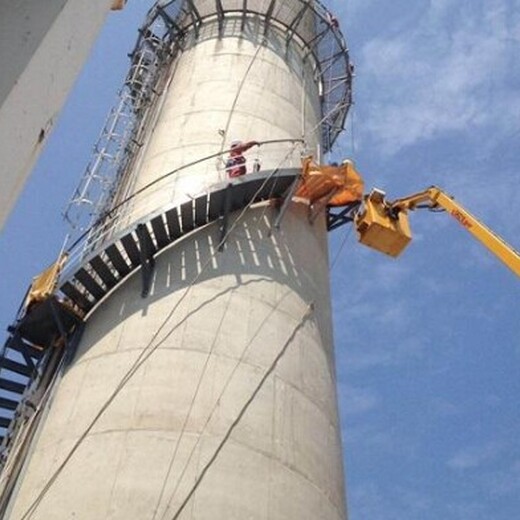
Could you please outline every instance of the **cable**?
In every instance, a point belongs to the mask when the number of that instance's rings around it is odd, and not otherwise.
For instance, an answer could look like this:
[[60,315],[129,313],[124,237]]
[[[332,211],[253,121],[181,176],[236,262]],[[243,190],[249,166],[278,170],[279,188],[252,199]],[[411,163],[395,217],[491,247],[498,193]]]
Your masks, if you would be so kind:
[[155,520],[160,505],[165,491],[167,482],[169,479],[182,438],[191,415],[192,410],[199,393],[211,356],[223,323],[229,309],[229,307],[233,293],[231,293],[219,323],[212,343],[206,357],[203,368],[187,413],[181,428],[180,434],[175,445],[174,451],[165,476],[159,497],[156,503],[152,520]]
[[240,84],[237,92],[233,101],[222,137],[222,142],[220,152],[222,155],[225,142],[229,129],[231,122],[232,117],[238,103],[239,98],[248,76],[258,56],[261,49],[262,49],[266,39],[265,35],[261,42],[258,46],[245,72]]
[[[192,288],[212,262],[214,257],[218,254],[218,247],[216,247],[200,270],[187,287],[184,292],[155,332],[151,339],[138,356],[131,367],[122,378],[112,393],[74,444],[60,465],[56,469],[40,492],[33,501],[19,520],[25,520],[30,518],[46,494],[68,463],[74,454],[103,414],[126,384],[133,376],[140,367],[155,351],[168,336],[188,318],[186,317],[182,320],[163,338],[154,346],[153,344],[161,332],[167,324],[177,309],[187,296]],[[292,149],[264,181],[230,227],[219,245],[223,244],[237,226],[245,214],[253,204],[255,199],[264,188],[270,179],[278,173],[281,167],[287,158]]]
[[[243,76],[236,94],[233,101],[222,137],[222,143],[220,151],[220,158],[222,157],[224,145],[226,139],[229,131],[230,124],[240,96],[249,74],[261,50],[267,39],[264,34],[262,41],[258,46]],[[190,405],[188,413],[181,429],[181,433],[176,443],[173,456],[168,469],[154,513],[153,519],[155,519],[157,514],[158,508],[163,497],[167,481],[170,475],[177,452],[188,420],[191,413],[192,407],[198,394],[199,389],[207,366],[214,343],[207,357],[202,374],[196,389],[194,397]],[[271,198],[276,185],[276,180],[272,186],[270,191],[269,198]],[[305,136],[302,135],[303,142],[305,142]],[[262,215],[262,217],[265,213],[265,207]],[[182,474],[181,476],[178,482],[182,479]],[[191,459],[191,453],[188,461]],[[222,321],[219,326],[220,329]],[[224,318],[225,313],[222,318]]]
[[171,496],[162,515],[161,520],[165,518],[172,501],[180,485],[201,438],[219,406],[222,399],[238,368],[242,364],[249,349],[266,323],[267,323],[273,314],[289,294],[287,291],[261,322],[248,342],[245,346],[241,354],[227,378],[212,409],[209,414],[201,430],[201,433],[191,450],[181,472]]
[[[229,153],[232,149],[228,149],[224,151],[211,154],[203,158],[183,165],[155,179],[135,192],[112,208],[98,219],[93,225],[82,233],[67,250],[68,253],[97,227],[104,223],[105,219],[109,217],[116,211],[142,193],[161,181],[185,169],[217,157],[223,154]],[[258,146],[280,143],[303,143],[302,139],[276,139],[259,142]]]
[[177,520],[209,470],[218,457],[236,427],[262,388],[268,378],[274,370],[301,328],[302,328],[312,313],[314,306],[312,301],[307,307],[305,312],[275,358],[262,377],[252,393],[243,406],[237,416],[231,424],[215,451],[200,473],[187,495],[175,513],[170,520]]
[[340,246],[331,265],[331,266],[330,270],[333,271],[339,259],[341,253],[346,243],[352,232],[353,226],[351,225],[346,233]]
[[[258,57],[260,50],[264,48],[264,47],[267,42],[267,37],[268,31],[266,30],[244,74],[230,109],[229,114],[224,131],[222,136],[221,155],[225,143],[231,122],[233,116],[240,96],[248,76],[255,62]],[[283,2],[279,7],[277,11],[274,16],[275,18],[280,12],[283,6]],[[268,24],[270,22],[266,22],[266,29]],[[310,2],[313,0],[309,0],[309,4]]]
[[[244,357],[247,352],[249,347],[260,331],[272,313],[285,298],[288,294],[285,294],[269,314],[261,323],[253,335],[250,341],[246,346],[223,387],[214,407],[210,413],[203,427],[203,431],[204,431],[212,417],[218,405],[220,400],[225,392],[238,367],[243,360]],[[175,494],[196,448],[198,441],[192,449],[184,466],[173,493]],[[159,501],[162,499],[166,482],[164,482]],[[166,478],[169,476],[173,463],[172,459]],[[180,442],[180,437],[176,444],[174,458]],[[170,499],[165,511],[167,510],[171,501]],[[157,512],[157,508],[154,513],[154,519]],[[181,437],[184,431],[181,430]],[[284,159],[284,163],[287,157],[287,155]],[[293,152],[290,150],[289,154]],[[264,213],[262,213],[263,218]]]

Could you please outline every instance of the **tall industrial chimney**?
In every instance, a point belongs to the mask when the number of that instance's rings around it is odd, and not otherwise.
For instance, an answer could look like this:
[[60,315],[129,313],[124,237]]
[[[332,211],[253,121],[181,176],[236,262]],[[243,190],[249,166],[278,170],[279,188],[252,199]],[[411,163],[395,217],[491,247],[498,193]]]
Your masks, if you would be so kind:
[[[162,0],[152,8],[140,32],[122,94],[101,135],[96,154],[71,202],[67,217],[84,232],[72,246],[58,285],[59,293],[85,323],[79,344],[67,337],[65,352],[45,395],[45,410],[10,495],[6,518],[52,520],[89,519],[338,520],[346,518],[342,454],[337,405],[329,289],[326,215],[292,198],[304,155],[320,156],[328,151],[342,129],[351,100],[352,69],[337,20],[318,0]],[[80,210],[89,207],[88,223]]]

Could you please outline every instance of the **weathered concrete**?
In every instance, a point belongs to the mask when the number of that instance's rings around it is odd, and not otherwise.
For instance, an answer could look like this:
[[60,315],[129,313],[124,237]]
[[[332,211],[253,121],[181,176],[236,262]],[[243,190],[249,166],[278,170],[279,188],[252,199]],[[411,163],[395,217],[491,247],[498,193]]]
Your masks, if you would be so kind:
[[16,2],[2,1],[0,5],[0,175],[1,182],[0,197],[0,230],[18,197],[58,116],[60,110],[112,4],[112,0],[17,0]]
[[[283,230],[268,237],[273,210],[264,206],[249,212],[230,238],[225,252],[218,254],[204,271],[219,233],[215,225],[204,229],[159,257],[151,297],[140,300],[140,278],[136,275],[115,292],[92,316],[74,363],[64,374],[31,460],[10,519],[18,519],[145,347],[151,343],[158,348],[134,375],[90,433],[31,518],[35,519],[152,519],[177,443],[181,439],[159,510],[161,516],[186,463],[187,469],[166,518],[170,518],[262,377],[291,335],[297,331],[282,359],[252,403],[180,518],[223,520],[263,519],[334,520],[345,519],[341,448],[335,396],[335,378],[330,320],[326,245],[323,220],[311,227],[306,220],[306,207],[294,207],[284,221]],[[312,301],[316,307],[309,320],[301,322]],[[200,278],[184,298],[189,283],[201,272]]]

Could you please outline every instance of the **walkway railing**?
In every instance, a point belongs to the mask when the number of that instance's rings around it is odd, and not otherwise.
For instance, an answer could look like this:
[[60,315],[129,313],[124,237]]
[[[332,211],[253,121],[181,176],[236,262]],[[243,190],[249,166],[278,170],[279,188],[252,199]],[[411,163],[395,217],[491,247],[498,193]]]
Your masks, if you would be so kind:
[[[69,259],[61,277],[64,280],[90,256],[106,243],[124,234],[130,229],[135,229],[139,223],[150,221],[152,215],[164,212],[166,208],[178,206],[220,189],[230,181],[226,171],[226,160],[231,150],[227,149],[186,164],[159,177],[115,205],[103,215],[72,244],[68,248]],[[273,157],[284,158],[272,167],[281,169],[300,168],[303,149],[302,139],[283,139],[263,142],[243,154],[246,161],[246,175],[237,180],[243,183],[252,172],[267,171],[264,164]],[[195,187],[197,186],[197,177],[202,169],[206,172],[204,184],[197,190],[181,193],[171,188],[177,177],[187,172]]]

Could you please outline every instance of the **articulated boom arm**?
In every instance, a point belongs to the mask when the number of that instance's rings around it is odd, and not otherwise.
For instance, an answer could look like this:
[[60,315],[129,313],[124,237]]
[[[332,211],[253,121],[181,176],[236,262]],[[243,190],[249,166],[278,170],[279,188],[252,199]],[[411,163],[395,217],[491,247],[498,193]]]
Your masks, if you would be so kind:
[[393,209],[412,210],[416,208],[418,204],[425,202],[430,202],[432,208],[439,207],[445,210],[453,217],[478,240],[494,254],[514,272],[518,276],[520,276],[520,254],[516,251],[500,237],[482,223],[462,206],[438,187],[433,186],[423,192],[401,199],[399,199],[390,204]]
[[411,238],[408,222],[408,212],[420,208],[426,207],[432,209],[443,208],[453,217],[470,233],[494,254],[519,277],[520,275],[520,254],[500,237],[488,228],[456,201],[435,185],[426,190],[391,202],[387,201],[383,192],[375,190],[365,198],[365,210],[357,217],[356,224],[360,241],[368,246],[395,257],[399,255],[409,242]]

